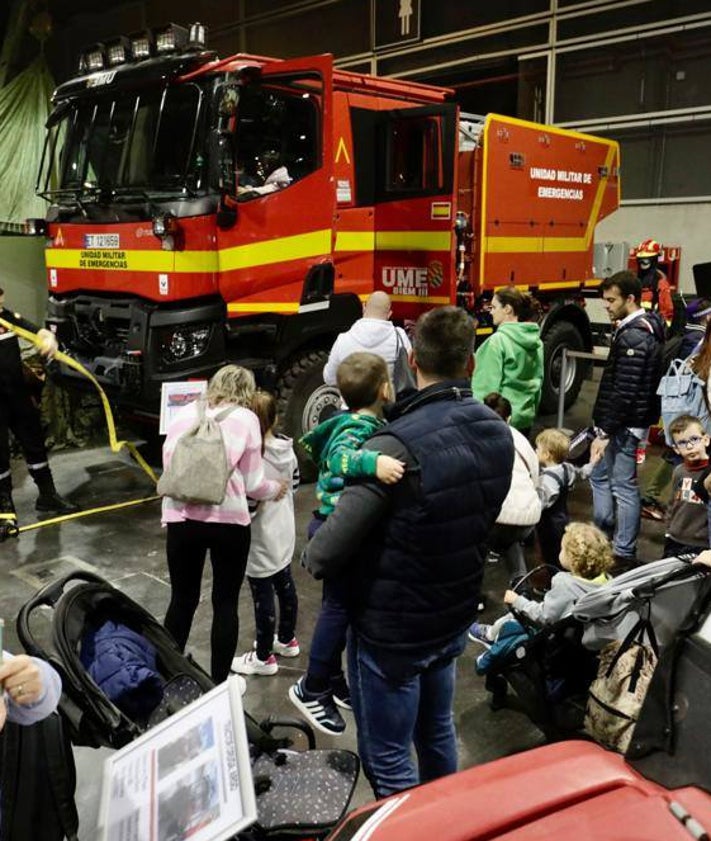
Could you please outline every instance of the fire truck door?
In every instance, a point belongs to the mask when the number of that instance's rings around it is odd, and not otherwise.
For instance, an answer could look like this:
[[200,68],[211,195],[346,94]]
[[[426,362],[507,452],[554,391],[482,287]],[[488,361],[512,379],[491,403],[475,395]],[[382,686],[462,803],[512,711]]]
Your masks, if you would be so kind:
[[375,209],[375,286],[392,295],[394,316],[398,318],[415,318],[425,309],[454,302],[454,178],[456,106],[448,103],[380,112],[378,126]]
[[332,184],[332,133],[330,112],[332,101],[332,59],[326,55],[265,65],[256,80],[251,80],[241,87],[235,129],[235,161],[237,172],[237,222],[231,228],[218,231],[223,283],[230,317],[268,312],[296,313],[305,296],[305,281],[313,272],[313,268],[331,259],[335,199]]

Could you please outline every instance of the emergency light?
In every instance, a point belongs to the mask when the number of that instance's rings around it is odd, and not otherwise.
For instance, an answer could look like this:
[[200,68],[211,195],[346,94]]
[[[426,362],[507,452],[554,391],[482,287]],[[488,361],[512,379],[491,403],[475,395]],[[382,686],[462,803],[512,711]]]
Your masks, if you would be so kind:
[[80,73],[90,73],[104,69],[105,63],[105,51],[104,44],[99,42],[89,48],[80,56],[79,69]]
[[188,29],[175,24],[170,24],[162,29],[155,30],[155,36],[156,50],[157,54],[165,54],[184,49],[187,44],[188,38]]
[[106,54],[109,66],[112,67],[125,63],[128,59],[129,55],[129,40],[124,35],[108,43],[106,47]]
[[148,30],[135,34],[130,37],[131,51],[134,60],[142,60],[150,57],[151,53],[152,36]]
[[207,28],[202,24],[197,22],[190,25],[188,40],[188,49],[203,49],[206,47],[207,37]]

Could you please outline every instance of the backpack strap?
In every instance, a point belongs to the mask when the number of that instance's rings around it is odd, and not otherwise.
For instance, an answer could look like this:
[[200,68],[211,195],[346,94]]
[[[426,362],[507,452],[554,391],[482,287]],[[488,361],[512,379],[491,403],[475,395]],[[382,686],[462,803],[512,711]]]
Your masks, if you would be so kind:
[[231,405],[220,411],[215,414],[214,420],[219,423],[230,415],[238,406],[234,405]]

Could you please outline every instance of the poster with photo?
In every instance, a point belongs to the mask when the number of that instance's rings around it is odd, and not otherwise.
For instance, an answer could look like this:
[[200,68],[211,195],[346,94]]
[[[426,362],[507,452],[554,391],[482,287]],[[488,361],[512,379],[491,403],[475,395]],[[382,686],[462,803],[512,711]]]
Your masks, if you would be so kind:
[[236,680],[229,679],[108,758],[105,763],[100,818],[101,841],[224,841],[254,822],[257,816],[249,752],[240,691]]
[[207,380],[197,380],[166,383],[162,383],[161,394],[161,403],[159,427],[159,434],[165,435],[176,414],[185,406],[202,397],[207,392]]

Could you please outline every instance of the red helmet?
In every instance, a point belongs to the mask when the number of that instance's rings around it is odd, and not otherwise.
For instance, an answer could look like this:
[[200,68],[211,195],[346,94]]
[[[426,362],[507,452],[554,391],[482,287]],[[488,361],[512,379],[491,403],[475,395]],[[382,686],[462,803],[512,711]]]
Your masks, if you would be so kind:
[[635,257],[640,258],[659,257],[662,253],[662,249],[660,245],[656,240],[650,239],[646,239],[640,243],[635,252]]

